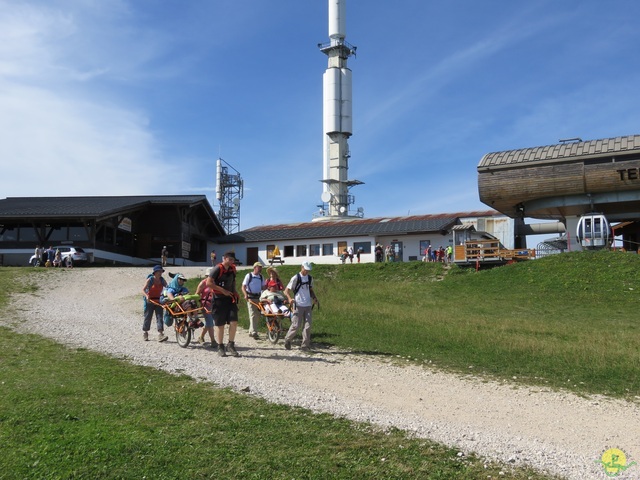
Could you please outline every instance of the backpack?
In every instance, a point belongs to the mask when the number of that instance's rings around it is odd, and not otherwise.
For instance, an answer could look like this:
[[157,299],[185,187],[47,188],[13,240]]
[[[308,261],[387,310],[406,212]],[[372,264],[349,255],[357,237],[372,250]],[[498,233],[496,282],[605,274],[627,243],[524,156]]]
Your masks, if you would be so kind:
[[303,285],[308,285],[311,290],[312,287],[312,276],[308,274],[308,281],[306,282],[302,282],[301,276],[299,272],[297,275],[296,273],[296,285],[294,288],[294,296],[295,296]]
[[[232,273],[235,282],[236,273],[236,269],[235,265],[231,265],[231,267],[225,271],[222,263],[218,263],[220,264],[213,268],[218,270],[218,275],[214,279],[214,283],[219,286],[223,286],[219,282],[224,275],[228,273]],[[218,295],[214,293],[214,298],[218,298]],[[225,284],[224,288],[229,288]]]
[[[251,272],[248,273],[249,277],[249,281],[246,286],[249,287],[250,283],[253,278],[259,278],[261,283],[261,287],[264,283],[264,279],[262,275],[262,274],[255,275]],[[256,293],[252,292],[247,287],[247,292],[252,295],[259,295],[260,292]]]
[[[143,309],[146,310],[147,304],[147,300],[146,296],[143,295]],[[163,291],[167,284],[167,283],[163,276],[162,278],[161,276],[161,283],[163,287]],[[147,277],[147,282],[155,276],[153,274],[149,274]]]

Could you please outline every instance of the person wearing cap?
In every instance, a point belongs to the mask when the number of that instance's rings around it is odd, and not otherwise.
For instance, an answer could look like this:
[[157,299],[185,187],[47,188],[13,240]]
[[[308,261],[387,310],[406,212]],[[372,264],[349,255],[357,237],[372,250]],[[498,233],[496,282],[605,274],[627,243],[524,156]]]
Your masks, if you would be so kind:
[[314,303],[319,305],[319,303],[313,288],[313,281],[312,277],[309,273],[312,269],[310,262],[303,262],[299,273],[293,276],[287,285],[285,292],[290,305],[293,305],[293,313],[291,319],[291,325],[285,337],[285,349],[290,350],[292,341],[295,337],[302,323],[304,323],[302,334],[302,343],[300,349],[304,351],[309,351],[311,346],[311,336],[312,308]]
[[255,262],[253,265],[253,271],[248,273],[245,277],[242,284],[242,290],[244,298],[247,303],[249,315],[249,336],[255,339],[259,339],[258,330],[259,321],[261,317],[260,310],[256,304],[259,302],[261,293],[265,288],[265,281],[261,273],[263,267],[260,262]]
[[290,311],[285,303],[287,300],[283,292],[284,287],[275,268],[270,266],[267,270],[268,278],[265,282],[265,289],[260,296],[260,300],[270,312],[276,314],[281,313],[286,316],[290,316]]
[[142,291],[143,292],[144,306],[143,337],[144,341],[148,341],[148,333],[151,327],[151,321],[154,314],[155,313],[159,341],[165,341],[169,338],[164,335],[163,313],[163,309],[160,303],[160,298],[164,288],[167,286],[166,280],[162,277],[164,270],[160,265],[156,265],[148,276]]
[[203,317],[205,321],[205,325],[201,334],[198,338],[198,343],[204,346],[205,340],[205,336],[208,332],[212,346],[216,344],[214,333],[214,321],[212,313],[213,301],[213,291],[207,286],[207,280],[215,267],[208,267],[205,272],[205,278],[199,283],[195,293],[200,295],[201,300],[201,304],[204,308],[204,312]]
[[[187,278],[181,273],[176,273],[168,286],[164,288],[160,300],[162,304],[175,302],[182,303],[184,300],[184,295],[188,294],[189,290],[185,285]],[[168,310],[164,310],[164,321],[165,325],[170,326],[173,324],[173,319]]]
[[[222,262],[215,266],[207,279],[207,285],[214,293],[213,311],[214,329],[217,345],[217,351],[219,356],[226,357],[228,353],[233,356],[240,356],[235,348],[235,337],[237,329],[238,317],[238,310],[237,306],[238,294],[236,290],[236,280],[235,253],[231,251],[223,253]],[[225,325],[229,325],[228,338],[228,343],[225,349],[224,340]]]

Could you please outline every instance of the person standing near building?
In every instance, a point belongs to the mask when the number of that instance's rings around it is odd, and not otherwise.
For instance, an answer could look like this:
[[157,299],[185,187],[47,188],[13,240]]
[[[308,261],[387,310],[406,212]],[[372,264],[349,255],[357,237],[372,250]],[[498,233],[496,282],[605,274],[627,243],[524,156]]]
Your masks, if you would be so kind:
[[41,263],[44,250],[40,245],[37,245],[36,249],[35,247],[33,266],[39,266]]
[[255,304],[260,301],[260,296],[265,287],[265,281],[261,273],[263,267],[260,262],[255,262],[253,265],[253,271],[248,273],[244,279],[241,287],[244,295],[244,298],[247,302],[249,317],[249,336],[255,339],[259,339],[258,330],[259,321],[261,317],[260,310]]
[[[314,303],[320,305],[313,288],[313,278],[309,273],[312,269],[310,262],[304,262],[301,266],[301,271],[292,277],[287,286],[285,292],[290,305],[293,305],[293,312],[291,320],[291,326],[285,337],[285,349],[290,350],[292,341],[295,337],[300,327],[304,324],[302,335],[302,343],[300,349],[304,351],[309,351],[311,346],[311,336],[312,308]],[[295,300],[295,304],[291,303]]]
[[53,266],[53,262],[55,257],[55,252],[52,246],[48,246],[50,247],[46,250],[47,258],[45,265],[45,266],[49,267]]
[[445,250],[445,255],[446,261],[447,263],[451,263],[452,260],[453,248],[451,245],[448,245]]
[[[235,337],[237,329],[238,317],[238,308],[237,306],[238,294],[236,290],[236,268],[234,262],[236,260],[234,251],[228,251],[223,254],[222,262],[213,268],[207,280],[207,285],[214,293],[214,310],[213,314],[214,322],[214,328],[217,346],[218,355],[222,357],[226,357],[228,353],[233,356],[238,357],[239,355],[235,348]],[[226,349],[223,342],[224,338],[225,325],[229,325],[228,342]]]
[[167,267],[168,251],[167,246],[163,246],[161,253],[161,262],[163,267]]
[[215,250],[212,250],[210,254],[211,266],[215,268],[217,256]]
[[383,260],[383,248],[381,244],[379,243],[377,243],[374,250],[375,254],[375,261],[378,262],[382,262]]

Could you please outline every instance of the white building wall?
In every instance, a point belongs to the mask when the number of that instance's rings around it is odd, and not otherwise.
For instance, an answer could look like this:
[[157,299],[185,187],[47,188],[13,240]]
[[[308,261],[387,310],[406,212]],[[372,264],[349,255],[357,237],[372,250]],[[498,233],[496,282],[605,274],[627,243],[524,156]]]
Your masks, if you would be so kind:
[[[268,264],[267,253],[267,245],[277,245],[285,264],[297,264],[307,261],[317,264],[340,264],[341,260],[337,242],[346,242],[347,247],[352,247],[356,244],[369,242],[370,246],[370,253],[361,254],[361,263],[375,263],[375,246],[378,242],[384,247],[395,242],[401,242],[403,254],[402,261],[421,260],[424,252],[420,251],[420,241],[430,242],[433,248],[441,247],[445,248],[453,242],[450,235],[431,234],[388,236],[375,237],[363,236],[336,239],[336,238],[305,239],[293,240],[281,240],[270,242],[251,242],[245,243],[213,245],[212,248],[216,250],[219,261],[225,251],[233,250],[238,258],[243,264],[247,264],[247,250],[258,247],[258,258],[261,263]],[[322,255],[322,248],[323,244],[333,244],[333,255]],[[309,247],[313,244],[320,245],[320,255],[309,255]],[[307,255],[297,256],[297,250],[300,245],[306,246]],[[293,247],[294,256],[285,256],[285,247]],[[353,263],[358,262],[354,255]]]
[[515,220],[506,216],[500,216],[498,217],[483,217],[479,218],[475,217],[461,217],[459,221],[463,224],[473,224],[476,230],[485,232],[490,234],[497,238],[506,249],[515,249]]

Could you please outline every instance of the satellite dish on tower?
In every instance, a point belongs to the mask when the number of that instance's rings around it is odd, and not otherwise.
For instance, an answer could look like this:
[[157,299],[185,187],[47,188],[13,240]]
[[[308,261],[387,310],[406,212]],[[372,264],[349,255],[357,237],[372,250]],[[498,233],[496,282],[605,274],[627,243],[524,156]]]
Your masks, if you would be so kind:
[[326,191],[324,191],[321,195],[321,201],[325,203],[331,202],[330,201],[332,196],[330,192]]

